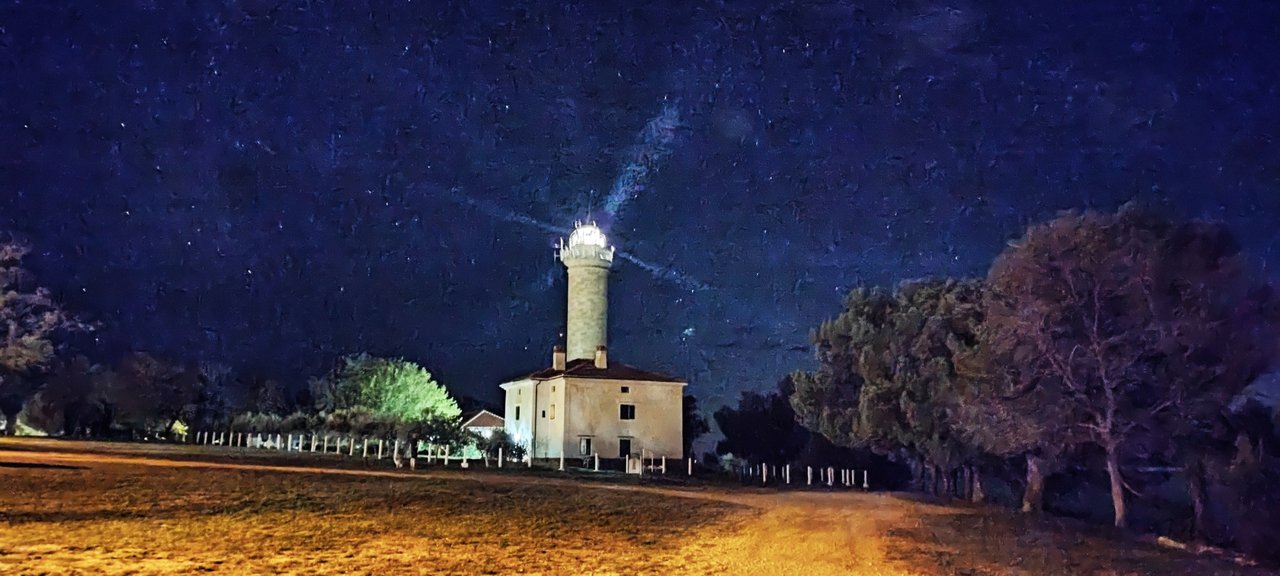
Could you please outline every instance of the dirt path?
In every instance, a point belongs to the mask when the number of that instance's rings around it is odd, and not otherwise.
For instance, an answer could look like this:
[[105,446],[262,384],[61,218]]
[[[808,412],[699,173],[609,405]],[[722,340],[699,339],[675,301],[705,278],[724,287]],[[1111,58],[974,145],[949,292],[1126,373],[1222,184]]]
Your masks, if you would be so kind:
[[107,466],[141,466],[209,469],[390,478],[443,479],[501,484],[546,484],[571,483],[593,489],[627,491],[712,500],[742,505],[750,509],[723,529],[701,534],[680,548],[678,554],[685,559],[685,565],[704,573],[826,576],[853,574],[910,574],[889,564],[882,535],[889,527],[906,521],[902,503],[881,496],[853,493],[760,492],[711,489],[671,489],[655,487],[581,483],[563,479],[513,475],[480,474],[464,477],[454,473],[346,469],[170,459],[84,452],[30,451],[0,451],[4,463],[27,465],[92,467]]

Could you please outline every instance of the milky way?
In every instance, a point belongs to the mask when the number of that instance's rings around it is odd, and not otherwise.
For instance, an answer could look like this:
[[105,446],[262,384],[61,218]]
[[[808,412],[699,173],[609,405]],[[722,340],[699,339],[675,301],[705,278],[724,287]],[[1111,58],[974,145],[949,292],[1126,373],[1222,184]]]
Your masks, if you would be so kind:
[[1174,216],[1225,219],[1257,262],[1271,270],[1280,259],[1274,224],[1280,217],[1280,72],[1271,55],[1280,53],[1280,4],[1262,1],[902,2],[603,3],[234,1],[9,3],[0,8],[0,224],[33,244],[33,269],[70,307],[105,325],[81,350],[108,361],[132,346],[188,360],[213,360],[274,375],[296,386],[327,368],[336,355],[363,350],[418,359],[458,392],[497,400],[499,380],[543,367],[563,329],[565,279],[553,247],[576,219],[597,218],[628,259],[616,263],[610,290],[611,350],[622,362],[689,377],[691,391],[712,407],[811,363],[806,332],[837,309],[849,287],[926,276],[983,275],[993,257],[1027,225],[1068,209],[1144,201]]

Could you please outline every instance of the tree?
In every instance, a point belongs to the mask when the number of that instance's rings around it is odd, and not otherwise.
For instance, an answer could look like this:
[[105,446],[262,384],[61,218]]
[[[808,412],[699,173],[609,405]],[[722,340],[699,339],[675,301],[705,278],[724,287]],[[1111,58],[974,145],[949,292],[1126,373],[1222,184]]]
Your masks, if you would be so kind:
[[313,379],[310,383],[311,394],[317,410],[323,414],[358,408],[405,423],[422,423],[436,420],[445,421],[459,420],[461,412],[456,402],[443,386],[434,381],[430,373],[419,365],[402,359],[385,359],[362,354],[346,356],[333,371],[321,378]]
[[26,409],[29,421],[51,435],[73,435],[86,432],[96,424],[99,419],[101,399],[98,376],[102,371],[102,367],[91,363],[89,359],[81,354],[67,360],[55,360],[44,387],[28,404]]
[[725,438],[717,443],[716,454],[732,454],[736,457],[752,462],[781,464],[792,461],[806,446],[809,432],[798,423],[788,397],[790,378],[785,378],[779,384],[779,390],[763,394],[755,392],[742,392],[736,406],[723,406],[712,415],[717,426]]
[[114,376],[107,384],[104,396],[111,408],[118,423],[136,432],[163,432],[172,428],[173,424],[183,418],[191,418],[196,413],[201,387],[201,378],[198,370],[155,357],[145,352],[134,352],[124,358]]
[[684,395],[682,401],[682,441],[683,453],[687,457],[692,457],[692,446],[697,439],[710,431],[708,423],[699,410],[697,399],[694,395]]
[[20,265],[30,249],[12,240],[0,240],[0,329],[5,332],[0,338],[0,414],[5,417],[5,435],[12,435],[16,432],[17,417],[27,400],[39,390],[45,372],[56,351],[56,338],[70,331],[85,330],[91,328],[64,311],[45,288],[33,287],[32,275]]
[[951,494],[953,473],[972,456],[971,449],[953,427],[948,410],[971,375],[957,368],[958,361],[978,345],[978,334],[982,319],[982,283],[977,281],[931,280],[905,282],[892,294],[876,290],[857,289],[848,296],[843,313],[821,325],[811,337],[816,346],[820,367],[815,373],[796,373],[792,403],[803,422],[842,446],[868,448],[882,454],[901,454],[913,460],[922,489],[926,475],[933,476],[935,492]]
[[[1240,297],[1248,294],[1237,273],[1224,270],[1225,245],[1196,224],[1180,227],[1129,205],[1114,214],[1070,212],[1028,230],[1023,240],[1012,244],[994,263],[988,277],[986,338],[995,365],[1017,367],[1019,387],[1036,389],[1040,405],[1059,407],[1073,435],[1100,447],[1105,454],[1116,526],[1126,525],[1126,484],[1121,465],[1139,448],[1133,439],[1155,428],[1190,431],[1198,426],[1188,424],[1207,408],[1223,405],[1220,397],[1243,385],[1235,381],[1249,362],[1232,358],[1255,334],[1235,332]],[[1189,249],[1200,241],[1216,244]]]

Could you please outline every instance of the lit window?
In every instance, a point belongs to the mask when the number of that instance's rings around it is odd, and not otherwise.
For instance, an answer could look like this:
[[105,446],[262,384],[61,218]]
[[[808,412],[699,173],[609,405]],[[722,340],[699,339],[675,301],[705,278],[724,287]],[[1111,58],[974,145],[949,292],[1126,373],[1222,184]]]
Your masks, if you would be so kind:
[[625,420],[635,420],[635,405],[629,404],[620,404],[620,419]]
[[580,437],[579,442],[580,455],[587,456],[592,454],[592,439],[589,437]]
[[622,386],[621,389],[621,393],[625,394],[629,393],[629,386]]
[[555,405],[551,404],[549,408],[550,408],[550,419],[555,419]]

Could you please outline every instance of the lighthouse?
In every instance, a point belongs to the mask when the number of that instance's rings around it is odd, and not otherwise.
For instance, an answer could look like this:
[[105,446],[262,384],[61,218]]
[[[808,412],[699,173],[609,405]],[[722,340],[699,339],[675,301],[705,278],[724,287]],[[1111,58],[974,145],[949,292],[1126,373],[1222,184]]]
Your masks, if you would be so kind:
[[562,239],[559,246],[558,257],[566,268],[568,277],[566,347],[567,362],[577,359],[595,359],[598,351],[607,348],[608,290],[608,280],[616,249],[608,245],[607,236],[593,223],[577,223],[566,244]]
[[611,356],[607,347],[608,305],[608,281],[616,252],[601,229],[594,222],[577,223],[566,241],[560,240],[556,254],[568,272],[566,346],[553,345],[550,366],[507,380],[500,385],[505,395],[503,428],[514,443],[524,448],[531,460],[561,464],[567,459],[613,460],[612,466],[638,474],[643,459],[683,458],[683,391],[687,384],[684,379],[627,365]]

